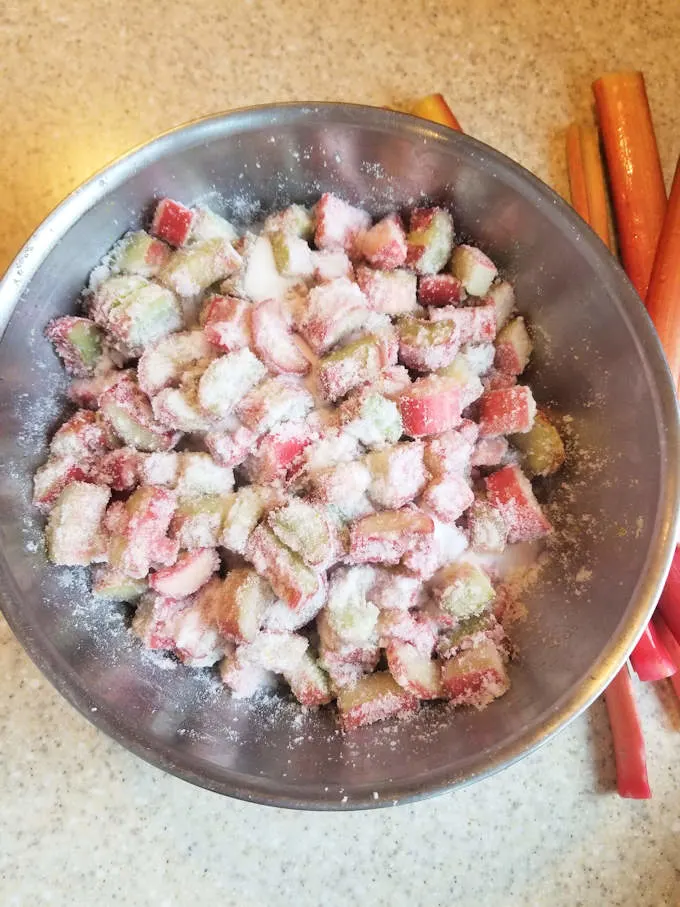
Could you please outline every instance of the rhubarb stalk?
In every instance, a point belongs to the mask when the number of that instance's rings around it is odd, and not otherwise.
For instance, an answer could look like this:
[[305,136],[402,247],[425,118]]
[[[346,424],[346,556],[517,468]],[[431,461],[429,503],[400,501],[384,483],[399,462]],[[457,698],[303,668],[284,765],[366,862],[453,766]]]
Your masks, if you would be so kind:
[[629,669],[626,663],[613,680],[604,694],[613,738],[617,773],[617,789],[620,796],[637,799],[648,799],[652,796],[648,781],[644,741],[636,706]]
[[567,158],[572,204],[576,211],[591,227],[608,247],[613,248],[610,234],[605,176],[600,153],[598,132],[594,127],[585,127],[572,124],[567,131]]
[[663,641],[657,633],[654,625],[650,622],[630,655],[631,664],[637,675],[641,681],[656,681],[664,679],[674,674],[677,669],[666,648]]
[[676,668],[676,672],[670,676],[670,681],[678,698],[680,699],[680,644],[657,609],[653,617],[653,623],[660,638],[664,644]]
[[676,548],[664,589],[660,598],[657,610],[662,616],[676,640],[680,641],[680,548]]
[[639,71],[606,74],[594,82],[593,88],[611,184],[622,259],[628,276],[643,300],[646,296],[666,206],[666,197],[660,161],[643,76]]
[[423,118],[448,127],[458,131],[462,131],[460,124],[448,105],[442,94],[436,93],[425,96],[418,100],[412,108],[412,113]]
[[680,158],[675,173],[670,197],[659,241],[646,300],[647,309],[659,335],[677,388],[680,381]]

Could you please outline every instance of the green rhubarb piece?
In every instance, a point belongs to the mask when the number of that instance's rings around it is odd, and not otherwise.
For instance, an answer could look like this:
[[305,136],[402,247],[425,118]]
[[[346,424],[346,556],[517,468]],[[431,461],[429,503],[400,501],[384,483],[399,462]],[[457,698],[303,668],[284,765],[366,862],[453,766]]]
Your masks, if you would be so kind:
[[440,574],[436,581],[438,602],[441,609],[450,615],[463,620],[481,613],[490,603],[495,595],[491,582],[485,572],[476,565],[468,562],[462,562],[448,566]]
[[93,371],[102,355],[101,333],[98,327],[93,323],[89,323],[82,319],[72,326],[68,333],[67,338],[77,351],[84,365],[89,371]]
[[544,413],[538,412],[535,417],[533,425],[529,432],[521,434],[515,434],[510,437],[511,443],[522,453],[523,461],[522,465],[531,476],[547,476],[557,471],[562,465],[565,459],[565,448],[558,431]]
[[407,317],[400,320],[398,325],[400,338],[406,344],[419,348],[429,348],[450,342],[456,330],[454,322],[445,320],[434,322],[428,322],[413,318]]
[[97,597],[113,601],[132,602],[142,595],[147,590],[147,584],[142,580],[132,578],[117,570],[106,567],[95,574],[93,585],[93,594]]
[[329,523],[320,509],[305,501],[294,498],[284,507],[271,513],[268,518],[270,526],[279,540],[294,552],[298,554],[309,564],[318,565],[328,558],[331,552],[332,542]]
[[361,400],[359,414],[348,426],[348,430],[363,444],[370,449],[396,443],[403,434],[402,420],[398,407],[395,402],[377,393],[369,393]]

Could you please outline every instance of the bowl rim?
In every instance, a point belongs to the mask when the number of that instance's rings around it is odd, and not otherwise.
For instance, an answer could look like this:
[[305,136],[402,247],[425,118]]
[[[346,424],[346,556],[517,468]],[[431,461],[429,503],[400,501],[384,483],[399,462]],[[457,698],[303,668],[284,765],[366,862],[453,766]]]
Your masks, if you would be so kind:
[[139,757],[173,775],[207,789],[245,801],[293,809],[346,810],[382,807],[425,799],[488,777],[529,755],[577,717],[595,700],[618,670],[641,635],[663,587],[675,547],[679,519],[680,479],[676,465],[680,451],[680,429],[675,389],[658,336],[641,301],[623,271],[604,244],[566,202],[536,176],[495,149],[467,135],[408,114],[364,105],[338,102],[261,104],[196,118],[171,129],[119,156],[82,183],[52,210],[19,251],[0,282],[0,343],[12,314],[40,265],[65,233],[110,190],[178,144],[185,148],[217,138],[318,116],[357,126],[385,127],[432,142],[465,147],[503,171],[508,182],[522,185],[524,195],[548,217],[566,222],[580,238],[582,251],[606,282],[618,285],[619,310],[638,346],[655,399],[659,424],[664,426],[666,457],[661,470],[660,492],[654,529],[650,537],[645,568],[631,595],[630,612],[584,678],[559,698],[546,716],[505,744],[494,747],[482,770],[461,777],[455,773],[438,783],[406,783],[376,801],[371,791],[348,798],[268,792],[248,782],[248,776],[236,775],[237,784],[199,773],[171,754],[167,746],[152,748],[123,725],[112,707],[94,707],[90,695],[78,684],[78,675],[68,663],[48,656],[35,641],[30,626],[14,603],[21,599],[0,553],[0,609],[24,650],[62,696],[101,731]]

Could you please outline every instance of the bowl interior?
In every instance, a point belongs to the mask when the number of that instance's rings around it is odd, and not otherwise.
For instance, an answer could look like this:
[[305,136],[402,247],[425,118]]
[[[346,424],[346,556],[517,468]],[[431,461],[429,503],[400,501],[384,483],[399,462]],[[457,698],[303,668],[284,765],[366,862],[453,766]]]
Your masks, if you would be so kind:
[[[0,345],[0,559],[5,613],[24,645],[53,682],[85,715],[141,755],[193,781],[236,796],[294,806],[347,807],[388,803],[466,781],[502,766],[540,742],[587,703],[621,661],[649,611],[668,560],[677,495],[676,476],[668,461],[677,451],[677,419],[672,389],[655,339],[635,293],[601,245],[545,186],[486,146],[410,118],[365,108],[328,105],[250,111],[201,122],[155,141],[91,181],[62,206],[28,245],[0,289],[0,313],[22,292]],[[431,201],[452,207],[458,235],[478,242],[515,286],[520,308],[533,324],[537,348],[530,377],[538,401],[560,417],[571,454],[565,471],[541,489],[560,533],[538,583],[525,597],[530,617],[513,632],[522,657],[513,667],[511,693],[481,713],[430,707],[408,723],[379,725],[341,737],[327,711],[306,714],[284,699],[247,703],[229,699],[210,672],[194,672],[141,652],[126,630],[122,609],[89,599],[85,572],[47,567],[40,543],[40,521],[30,507],[30,474],[44,458],[44,442],[63,410],[63,375],[41,329],[53,315],[73,311],[90,269],[124,231],[144,224],[154,199],[166,194],[191,204],[200,198],[241,225],[289,201],[311,202],[328,189],[366,207],[374,214]]]

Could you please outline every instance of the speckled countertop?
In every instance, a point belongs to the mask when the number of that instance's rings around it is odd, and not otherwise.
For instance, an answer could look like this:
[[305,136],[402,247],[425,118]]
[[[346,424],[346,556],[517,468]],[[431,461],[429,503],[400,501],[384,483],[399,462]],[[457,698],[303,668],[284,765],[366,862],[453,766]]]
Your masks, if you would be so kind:
[[[511,769],[470,789],[413,806],[362,814],[298,814],[231,802],[169,777],[128,754],[88,724],[42,679],[0,619],[0,903],[9,907],[50,905],[177,905],[214,899],[223,907],[385,905],[531,907],[535,905],[657,907],[680,904],[680,711],[664,685],[639,691],[655,799],[641,803],[619,800],[612,792],[614,769],[606,718],[601,702],[540,751]],[[0,201],[0,272],[47,211],[84,177],[126,149],[192,117],[241,105],[280,100],[340,100],[386,105],[438,89],[446,94],[465,128],[527,166],[561,192],[566,190],[562,132],[569,120],[590,118],[590,80],[605,69],[633,67],[645,70],[665,172],[669,176],[680,142],[680,21],[676,0],[520,0],[502,5],[494,0],[385,0],[377,5],[354,0],[318,4],[305,0],[195,0],[191,3],[91,0],[5,0],[0,9],[0,160],[4,183]]]

